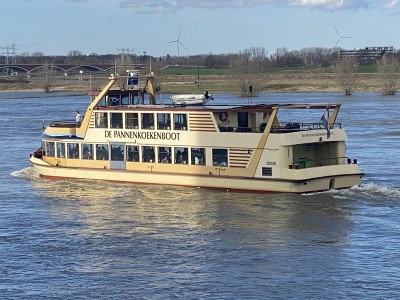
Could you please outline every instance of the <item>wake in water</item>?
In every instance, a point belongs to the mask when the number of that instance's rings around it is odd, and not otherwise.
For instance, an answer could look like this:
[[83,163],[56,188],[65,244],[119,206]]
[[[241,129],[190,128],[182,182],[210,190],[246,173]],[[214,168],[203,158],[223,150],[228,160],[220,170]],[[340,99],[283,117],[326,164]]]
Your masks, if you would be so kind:
[[393,187],[383,187],[379,186],[376,184],[371,182],[361,186],[362,187],[353,187],[351,190],[364,195],[368,195],[373,197],[377,197],[386,196],[400,199],[400,189]]
[[[150,199],[174,199],[176,200],[198,195],[200,193],[207,193],[207,190],[190,189],[171,186],[142,185],[106,182],[94,180],[47,180],[40,177],[33,167],[28,167],[21,170],[12,172],[10,175],[16,177],[29,180],[39,189],[46,192],[46,194],[61,197],[66,196],[80,198],[105,198],[122,196],[123,197],[137,195],[143,195]],[[381,197],[399,199],[400,201],[400,189],[395,187],[380,186],[372,182],[359,186],[355,186],[349,189],[335,190],[335,189],[323,192],[305,194],[305,196],[320,194],[326,194],[339,199],[344,199],[355,196],[365,196],[377,198]]]
[[394,187],[380,186],[376,184],[371,182],[372,183],[367,183],[360,186],[355,186],[349,189],[337,190],[330,190],[322,193],[331,194],[335,198],[340,198],[344,199],[349,197],[358,196],[366,196],[372,198],[387,198],[400,199],[400,189]]
[[118,183],[98,180],[80,179],[50,180],[40,177],[33,167],[28,167],[21,170],[12,172],[11,176],[27,180],[31,182],[34,187],[46,196],[61,198],[92,199],[101,199],[132,198],[136,198],[145,196],[149,199],[158,200],[163,200],[167,199],[177,200],[191,196],[198,193],[197,189],[187,189],[171,186],[144,185],[124,183]]
[[31,180],[41,180],[40,176],[39,175],[35,170],[33,167],[28,167],[18,171],[13,171],[13,172],[9,174],[14,177]]

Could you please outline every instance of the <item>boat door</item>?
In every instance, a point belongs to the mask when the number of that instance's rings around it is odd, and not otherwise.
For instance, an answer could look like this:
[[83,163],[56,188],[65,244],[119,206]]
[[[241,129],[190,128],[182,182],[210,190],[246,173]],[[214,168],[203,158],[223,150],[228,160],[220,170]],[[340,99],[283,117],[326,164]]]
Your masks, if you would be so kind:
[[116,169],[125,170],[125,157],[124,144],[110,143],[110,168],[112,169]]
[[248,128],[248,113],[246,112],[238,112],[238,128]]

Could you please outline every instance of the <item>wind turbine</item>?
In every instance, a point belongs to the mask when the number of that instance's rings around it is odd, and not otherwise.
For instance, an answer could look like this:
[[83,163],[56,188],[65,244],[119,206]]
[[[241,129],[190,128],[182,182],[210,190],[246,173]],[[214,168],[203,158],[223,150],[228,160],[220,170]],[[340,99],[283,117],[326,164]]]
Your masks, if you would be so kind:
[[180,40],[181,33],[182,31],[182,27],[181,27],[177,40],[169,41],[171,42],[167,42],[164,44],[172,43],[176,43],[177,47],[177,56],[179,59],[179,48],[180,44],[185,50],[186,48],[186,51],[188,51],[187,49]]
[[337,36],[336,49],[337,47],[339,51],[341,49],[340,46],[340,40],[346,38],[352,38],[348,36],[341,36],[338,31],[335,25],[333,24],[335,30],[337,34]]

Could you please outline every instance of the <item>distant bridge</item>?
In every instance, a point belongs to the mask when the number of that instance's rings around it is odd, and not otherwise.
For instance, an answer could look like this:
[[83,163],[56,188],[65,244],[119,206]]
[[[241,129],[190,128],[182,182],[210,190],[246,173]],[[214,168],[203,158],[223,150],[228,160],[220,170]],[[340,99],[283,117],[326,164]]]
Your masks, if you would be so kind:
[[[79,72],[87,73],[103,71],[107,71],[114,70],[115,66],[114,64],[0,64],[0,72],[13,72],[32,73],[36,73],[42,71],[46,67],[51,67],[54,71],[58,72],[71,73],[81,73]],[[126,68],[133,69],[140,69],[141,65],[140,64],[128,67]]]

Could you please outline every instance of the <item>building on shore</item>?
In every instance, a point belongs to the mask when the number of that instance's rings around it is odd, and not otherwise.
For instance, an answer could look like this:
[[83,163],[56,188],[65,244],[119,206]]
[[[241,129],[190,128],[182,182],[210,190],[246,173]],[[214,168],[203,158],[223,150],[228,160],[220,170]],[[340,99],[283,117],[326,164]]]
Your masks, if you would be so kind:
[[381,58],[384,54],[391,53],[395,53],[394,47],[390,46],[387,46],[383,47],[366,47],[362,49],[347,50],[341,49],[340,49],[339,53],[339,57],[353,57],[359,61],[360,63],[364,63],[364,64],[373,62]]

